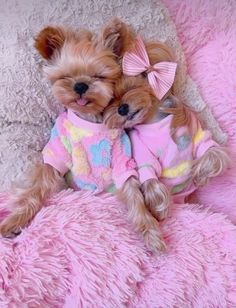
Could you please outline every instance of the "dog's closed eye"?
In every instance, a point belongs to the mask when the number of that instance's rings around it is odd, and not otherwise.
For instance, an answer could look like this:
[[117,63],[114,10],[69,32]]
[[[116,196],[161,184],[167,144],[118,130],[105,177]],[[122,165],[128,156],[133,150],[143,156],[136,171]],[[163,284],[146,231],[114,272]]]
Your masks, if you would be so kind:
[[97,79],[106,79],[106,77],[101,75],[94,75],[93,77]]
[[59,78],[57,79],[64,80],[72,80],[72,77],[68,75],[62,75],[57,77]]

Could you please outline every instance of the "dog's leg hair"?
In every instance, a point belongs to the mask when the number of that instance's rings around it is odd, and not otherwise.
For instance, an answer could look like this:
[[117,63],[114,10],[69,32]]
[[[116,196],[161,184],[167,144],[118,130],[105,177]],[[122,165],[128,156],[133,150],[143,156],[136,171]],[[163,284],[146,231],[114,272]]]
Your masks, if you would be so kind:
[[165,250],[166,247],[161,234],[158,222],[152,215],[148,210],[145,205],[144,200],[142,193],[140,189],[140,184],[138,180],[134,177],[130,177],[125,183],[122,188],[118,193],[118,195],[123,202],[127,205],[128,209],[128,217],[133,224],[137,231],[142,233],[146,244],[148,248],[156,252]]
[[219,175],[224,172],[228,165],[230,160],[228,155],[226,151],[223,147],[212,147],[206,151],[202,157],[198,159],[193,162],[192,171],[192,176],[194,181],[197,186],[202,186],[208,183],[209,179],[210,179]]
[[23,187],[21,185],[17,185],[13,189],[11,198],[10,203],[12,206],[12,213],[4,220],[0,226],[0,233],[5,237],[13,237],[18,234],[19,234],[21,229],[28,225],[35,215],[39,212],[42,207],[45,200],[53,193],[60,191],[65,185],[64,179],[60,176],[59,172],[49,165],[39,163],[32,168],[29,172],[25,179]]
[[142,184],[141,189],[142,190],[145,202],[149,210],[155,218],[159,220],[159,221],[164,219],[167,218],[170,201],[171,199],[169,191],[166,186],[162,183],[155,179],[149,179]]

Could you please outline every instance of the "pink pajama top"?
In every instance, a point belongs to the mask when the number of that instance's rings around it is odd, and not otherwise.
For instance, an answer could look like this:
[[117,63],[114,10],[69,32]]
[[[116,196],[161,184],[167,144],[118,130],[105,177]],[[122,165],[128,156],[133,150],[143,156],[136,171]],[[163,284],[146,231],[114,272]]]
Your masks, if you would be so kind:
[[215,141],[213,141],[210,132],[202,129],[200,123],[192,113],[191,127],[182,127],[177,129],[175,140],[174,142],[170,133],[171,123],[173,115],[169,115],[165,118],[158,122],[150,124],[137,125],[130,133],[131,142],[132,144],[133,156],[137,163],[140,181],[142,183],[149,179],[158,179],[168,187],[172,193],[174,202],[184,202],[185,197],[187,196],[196,189],[190,175],[191,167],[193,160],[200,158],[209,148],[218,145]]
[[58,117],[52,130],[50,139],[43,151],[43,158],[45,163],[50,165],[60,172],[63,176],[65,175],[69,185],[75,189],[82,189],[95,191],[97,193],[104,191],[114,192],[115,188],[120,188],[129,177],[134,176],[138,177],[135,161],[131,158],[131,144],[128,136],[123,130],[115,129],[109,130],[104,124],[92,123],[79,118],[73,111],[69,110],[63,113]]

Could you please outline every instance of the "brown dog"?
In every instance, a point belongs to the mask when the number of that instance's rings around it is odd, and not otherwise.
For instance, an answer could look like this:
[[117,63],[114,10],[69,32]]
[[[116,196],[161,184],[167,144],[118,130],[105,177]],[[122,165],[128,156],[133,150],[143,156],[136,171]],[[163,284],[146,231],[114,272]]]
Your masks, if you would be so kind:
[[[72,110],[78,117],[90,122],[101,123],[103,119],[103,113],[113,96],[114,83],[119,79],[121,71],[118,63],[118,59],[131,43],[133,34],[129,27],[117,19],[110,24],[97,36],[86,30],[77,32],[59,27],[47,27],[38,34],[35,41],[35,46],[39,53],[47,62],[45,72],[52,85],[52,91],[55,97],[67,109]],[[58,170],[47,164],[42,163],[31,169],[22,187],[17,187],[12,197],[13,213],[0,225],[0,232],[3,236],[10,237],[14,236],[32,220],[42,207],[43,203],[50,195],[59,191],[66,185],[63,177]],[[146,208],[138,179],[131,176],[117,193],[129,208],[129,216],[135,227],[143,233],[147,245],[154,250],[164,249],[164,244],[160,234],[158,223]]]

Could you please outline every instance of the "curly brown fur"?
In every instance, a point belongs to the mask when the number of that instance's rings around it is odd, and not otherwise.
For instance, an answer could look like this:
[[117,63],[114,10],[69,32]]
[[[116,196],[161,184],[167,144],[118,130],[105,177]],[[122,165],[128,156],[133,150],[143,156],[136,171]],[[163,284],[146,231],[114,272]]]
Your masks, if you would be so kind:
[[224,172],[228,165],[230,160],[226,150],[225,148],[218,146],[220,147],[213,147],[208,150],[202,157],[193,162],[192,171],[192,176],[194,181],[197,186],[202,186],[206,184],[207,184],[210,179],[219,175]]
[[160,231],[158,222],[151,214],[146,207],[144,201],[143,196],[140,189],[140,185],[139,181],[135,178],[131,176],[126,182],[122,188],[118,193],[118,195],[123,202],[128,206],[128,217],[134,226],[135,226],[136,230],[142,233],[146,244],[148,248],[156,252],[165,250],[165,244]]
[[20,185],[20,184],[13,189],[10,202],[12,206],[12,214],[6,218],[0,226],[0,232],[3,236],[8,237],[12,237],[18,234],[22,228],[28,225],[28,224],[40,210],[43,204],[48,197],[53,193],[59,192],[65,185],[65,181],[56,170],[52,167],[48,165],[39,163],[30,169],[24,180],[24,186]]
[[171,199],[169,190],[167,188],[164,184],[155,179],[150,179],[143,183],[141,189],[143,192],[145,203],[148,208],[154,217],[160,221],[166,218],[167,217],[170,203],[170,199]]

